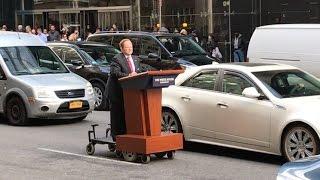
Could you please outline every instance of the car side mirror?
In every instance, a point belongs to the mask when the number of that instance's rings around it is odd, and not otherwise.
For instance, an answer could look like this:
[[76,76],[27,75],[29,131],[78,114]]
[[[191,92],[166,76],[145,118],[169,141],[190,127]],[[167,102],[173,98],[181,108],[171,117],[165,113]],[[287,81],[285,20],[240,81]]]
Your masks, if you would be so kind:
[[149,53],[148,56],[148,58],[157,59],[159,61],[161,61],[160,57],[156,54],[154,53]]
[[84,63],[80,60],[71,60],[71,64],[75,66],[82,66],[83,64]]
[[255,87],[247,87],[249,88],[245,88],[242,93],[243,96],[250,98],[259,98],[261,95],[257,90]]

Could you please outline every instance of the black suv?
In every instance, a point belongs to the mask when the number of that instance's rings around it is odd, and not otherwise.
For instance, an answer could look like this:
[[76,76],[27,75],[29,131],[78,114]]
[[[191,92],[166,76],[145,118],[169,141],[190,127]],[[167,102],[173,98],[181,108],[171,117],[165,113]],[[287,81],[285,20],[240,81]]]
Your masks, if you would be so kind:
[[[214,60],[207,55],[206,51],[202,48],[188,36],[182,36],[178,34],[164,33],[135,32],[101,32],[96,34],[90,35],[87,39],[88,41],[92,41],[104,43],[117,47],[119,43],[122,39],[127,38],[131,40],[133,44],[134,50],[133,54],[139,56],[142,61],[151,61],[149,60],[166,61],[164,60],[174,61],[178,62],[181,66],[187,67],[191,66],[211,64]],[[152,64],[151,62],[146,64]]]
[[[96,106],[95,110],[108,110],[109,105],[108,101],[105,96],[105,88],[110,71],[110,68],[108,64],[108,59],[104,62],[100,63],[92,58],[89,54],[85,52],[85,50],[89,51],[88,48],[83,50],[76,44],[72,42],[52,42],[47,44],[62,60],[68,67],[71,71],[88,80],[92,84],[96,98]],[[93,44],[89,45],[92,49]],[[120,51],[115,51],[116,53]],[[113,53],[112,57],[115,55]],[[85,45],[82,46],[85,47]]]

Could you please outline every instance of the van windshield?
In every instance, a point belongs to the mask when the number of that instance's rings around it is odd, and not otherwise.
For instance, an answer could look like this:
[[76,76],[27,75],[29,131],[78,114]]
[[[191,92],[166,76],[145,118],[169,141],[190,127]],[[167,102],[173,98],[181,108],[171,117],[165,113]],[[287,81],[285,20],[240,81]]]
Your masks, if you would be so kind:
[[23,75],[42,74],[65,73],[69,72],[67,68],[63,64],[57,56],[53,53],[51,49],[45,46],[27,46],[29,47],[21,46],[17,46],[15,47],[0,47],[0,54],[4,60],[8,68],[13,75]]
[[185,36],[158,36],[159,41],[160,41],[173,56],[179,57],[195,55],[206,55],[206,52],[194,41],[190,38]]
[[298,97],[307,96],[320,95],[320,81],[317,79],[299,70],[276,70],[272,71],[255,72],[253,73],[270,91],[274,95],[279,98],[283,98]]

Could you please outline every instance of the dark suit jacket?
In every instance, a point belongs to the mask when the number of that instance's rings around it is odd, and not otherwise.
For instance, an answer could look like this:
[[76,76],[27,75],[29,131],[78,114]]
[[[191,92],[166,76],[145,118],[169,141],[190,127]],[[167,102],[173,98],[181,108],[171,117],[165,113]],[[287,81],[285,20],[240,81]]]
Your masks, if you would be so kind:
[[[111,62],[110,71],[110,75],[108,79],[107,86],[107,96],[111,103],[123,103],[123,95],[122,88],[118,80],[120,78],[125,77],[129,75],[130,68],[127,63],[127,61],[124,54],[120,53],[115,56],[114,57]],[[137,73],[141,72],[140,64],[136,56],[132,56],[135,65],[135,69]]]

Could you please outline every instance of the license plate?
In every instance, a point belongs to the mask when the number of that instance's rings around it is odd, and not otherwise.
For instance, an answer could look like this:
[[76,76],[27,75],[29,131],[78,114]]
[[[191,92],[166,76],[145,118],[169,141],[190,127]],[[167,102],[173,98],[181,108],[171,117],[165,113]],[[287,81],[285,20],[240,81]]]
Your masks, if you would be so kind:
[[82,101],[72,101],[74,102],[70,102],[69,105],[69,109],[73,109],[82,108]]

